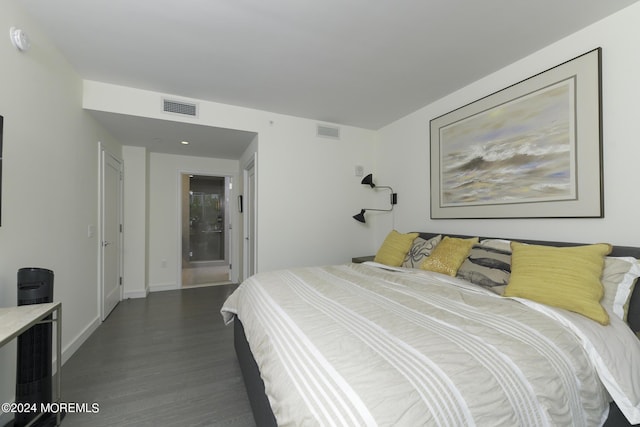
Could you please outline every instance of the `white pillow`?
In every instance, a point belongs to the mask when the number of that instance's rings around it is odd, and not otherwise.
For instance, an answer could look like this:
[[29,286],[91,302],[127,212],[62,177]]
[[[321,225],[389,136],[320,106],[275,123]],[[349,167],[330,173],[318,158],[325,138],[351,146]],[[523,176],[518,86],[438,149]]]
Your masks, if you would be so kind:
[[507,252],[511,252],[511,245],[510,247],[511,242],[510,240],[498,239],[484,239],[479,242],[480,246],[486,247],[503,251]]
[[605,260],[601,281],[604,287],[604,296],[601,303],[609,313],[615,315],[626,322],[629,301],[638,277],[640,277],[640,262],[636,259],[632,257],[606,257]]

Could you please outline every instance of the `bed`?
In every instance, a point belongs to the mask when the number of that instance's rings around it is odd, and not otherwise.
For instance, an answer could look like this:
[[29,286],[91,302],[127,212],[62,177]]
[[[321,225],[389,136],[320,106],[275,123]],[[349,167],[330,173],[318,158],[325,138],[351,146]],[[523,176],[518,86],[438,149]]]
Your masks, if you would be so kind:
[[[221,311],[225,322],[234,325],[234,343],[257,426],[299,425],[510,425],[631,425],[640,422],[640,341],[635,334],[640,328],[640,292],[636,286],[624,305],[624,320],[607,308],[607,325],[577,313],[516,297],[505,297],[464,278],[412,268],[390,267],[376,263],[310,267],[260,273],[246,280],[226,301]],[[605,258],[640,258],[640,248],[614,246]],[[533,247],[582,247],[577,243],[517,240]],[[474,248],[485,242],[504,243],[504,239],[479,237]],[[442,236],[434,233],[418,233],[419,238],[427,242]],[[470,239],[475,236],[447,235],[453,239]],[[637,278],[628,273],[625,280]]]

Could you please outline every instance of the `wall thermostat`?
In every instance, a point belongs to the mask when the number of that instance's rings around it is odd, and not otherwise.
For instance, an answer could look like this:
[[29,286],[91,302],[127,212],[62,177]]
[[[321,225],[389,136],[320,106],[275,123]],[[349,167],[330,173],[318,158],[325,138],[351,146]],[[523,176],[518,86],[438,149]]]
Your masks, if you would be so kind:
[[28,38],[25,32],[18,28],[12,27],[10,29],[10,38],[12,43],[17,49],[21,51],[25,51],[29,49],[30,43]]

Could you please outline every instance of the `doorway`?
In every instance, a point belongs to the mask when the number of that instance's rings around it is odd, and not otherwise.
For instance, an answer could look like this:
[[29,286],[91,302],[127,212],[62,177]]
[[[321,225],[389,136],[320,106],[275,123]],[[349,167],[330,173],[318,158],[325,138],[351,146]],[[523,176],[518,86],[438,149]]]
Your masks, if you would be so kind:
[[219,176],[198,175],[185,173],[181,175],[182,189],[182,198],[181,202],[182,210],[182,255],[181,283],[183,287],[230,283],[229,226],[228,203],[231,177]]
[[243,171],[244,191],[245,195],[244,200],[244,221],[243,225],[244,235],[243,256],[244,260],[243,267],[243,278],[245,279],[253,275],[256,271],[257,262],[256,257],[256,217],[257,183],[256,179],[257,157],[255,154],[245,166]]
[[100,259],[99,263],[100,279],[101,320],[104,321],[122,298],[122,208],[123,204],[122,175],[122,161],[109,153],[100,144]]

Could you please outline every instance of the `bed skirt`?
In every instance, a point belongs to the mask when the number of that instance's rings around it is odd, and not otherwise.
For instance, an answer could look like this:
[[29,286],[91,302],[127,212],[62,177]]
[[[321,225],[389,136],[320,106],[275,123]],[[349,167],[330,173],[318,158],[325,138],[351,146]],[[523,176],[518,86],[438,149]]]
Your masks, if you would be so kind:
[[250,404],[257,427],[273,427],[277,426],[276,420],[265,392],[265,387],[255,360],[252,354],[247,340],[245,336],[244,329],[242,324],[236,316],[234,319],[234,345],[236,353],[241,369]]

